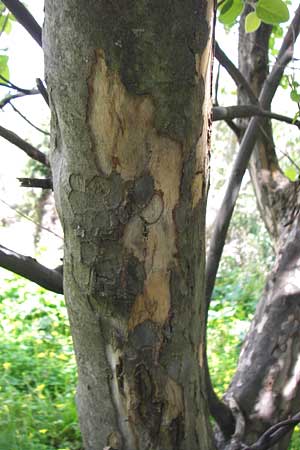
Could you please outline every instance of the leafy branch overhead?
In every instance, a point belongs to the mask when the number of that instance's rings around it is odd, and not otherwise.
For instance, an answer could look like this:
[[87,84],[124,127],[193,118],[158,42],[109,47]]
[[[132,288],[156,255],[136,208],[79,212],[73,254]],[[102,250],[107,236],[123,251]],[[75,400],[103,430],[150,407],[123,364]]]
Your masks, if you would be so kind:
[[257,3],[240,0],[226,0],[224,1],[220,1],[218,6],[219,12],[219,21],[225,25],[230,26],[234,24],[237,19],[242,13],[246,4],[248,4],[254,9],[246,16],[245,25],[246,32],[252,32],[258,29],[262,22],[271,25],[276,25],[289,20],[289,12],[284,0],[259,0]]

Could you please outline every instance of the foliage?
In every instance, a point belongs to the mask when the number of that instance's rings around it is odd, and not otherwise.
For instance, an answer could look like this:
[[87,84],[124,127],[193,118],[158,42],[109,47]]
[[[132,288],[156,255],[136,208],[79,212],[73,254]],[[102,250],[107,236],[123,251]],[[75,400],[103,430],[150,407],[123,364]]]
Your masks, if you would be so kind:
[[[3,33],[9,34],[11,32],[12,22],[13,20],[14,22],[14,16],[8,12],[3,3],[1,1],[0,6],[0,38]],[[4,78],[8,80],[9,78],[9,74],[8,61],[9,57],[7,54],[7,49],[3,48],[0,48],[0,73]]]
[[[81,447],[74,400],[76,377],[75,364],[66,313],[62,297],[46,291],[16,276],[11,276],[2,283],[3,288],[0,298],[0,380],[0,450],[79,450]],[[3,277],[7,272],[1,270]]]
[[[286,3],[282,0],[257,0],[259,1],[248,3],[255,9],[247,15],[245,26],[246,32],[253,32],[260,26],[261,22],[268,24],[274,25],[285,22],[289,19],[289,12]],[[229,26],[233,25],[241,14],[246,3],[242,0],[222,0],[218,2],[219,14],[219,21],[225,25]]]
[[211,307],[209,315],[208,334],[208,352],[211,375],[216,392],[220,395],[224,393],[236,369],[236,366],[242,343],[246,334],[264,283],[264,274],[259,270],[259,267],[250,267],[244,268],[236,264],[236,260],[229,256],[223,263],[217,279],[216,285],[211,303]]
[[237,205],[230,228],[226,245],[217,278],[209,312],[208,333],[208,353],[210,369],[213,383],[218,394],[224,393],[235,371],[238,358],[243,341],[248,329],[265,282],[265,278],[271,267],[274,257],[271,242],[257,211],[253,192],[250,184],[245,186]]

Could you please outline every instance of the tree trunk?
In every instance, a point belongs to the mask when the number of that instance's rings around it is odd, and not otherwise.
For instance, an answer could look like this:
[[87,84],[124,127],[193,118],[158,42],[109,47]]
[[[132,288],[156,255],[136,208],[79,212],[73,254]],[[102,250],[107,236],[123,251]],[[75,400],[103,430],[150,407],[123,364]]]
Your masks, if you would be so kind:
[[[265,289],[257,307],[256,312],[242,350],[236,373],[226,395],[227,399],[233,396],[242,410],[245,420],[243,439],[248,444],[252,443],[271,425],[288,417],[299,409],[300,387],[299,383],[300,379],[299,357],[300,349],[300,331],[299,327],[300,315],[300,293],[299,280],[300,252],[299,183],[292,183],[283,175],[279,167],[272,138],[272,128],[269,120],[262,120],[261,129],[253,154],[249,168],[258,205],[267,228],[275,243],[276,255],[274,267],[267,280]],[[239,68],[250,84],[254,92],[258,95],[268,71],[268,41],[271,29],[263,24],[256,33],[245,34],[244,25],[245,14],[250,11],[246,8],[241,21],[239,48]],[[271,448],[278,450],[287,450],[290,435]],[[239,103],[246,104],[246,94],[240,90],[239,95]]]
[[211,74],[211,20],[213,1],[195,0],[142,1],[46,0],[43,43],[45,51],[46,73],[52,112],[51,162],[56,202],[65,235],[64,288],[78,367],[77,405],[85,450],[101,450],[105,447],[121,450],[184,450],[209,450],[213,447],[210,437],[203,371],[204,311],[202,307],[204,298],[205,214],[207,183],[207,156],[209,141],[210,82]]

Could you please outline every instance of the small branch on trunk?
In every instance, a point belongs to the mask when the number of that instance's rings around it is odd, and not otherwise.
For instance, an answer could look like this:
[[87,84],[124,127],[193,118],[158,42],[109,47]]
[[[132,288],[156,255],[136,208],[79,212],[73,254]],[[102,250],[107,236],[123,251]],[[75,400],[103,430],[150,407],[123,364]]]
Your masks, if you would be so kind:
[[214,106],[212,112],[213,112],[212,119],[214,121],[226,120],[231,120],[235,118],[240,118],[251,117],[256,115],[259,116],[266,117],[294,125],[300,129],[300,121],[292,119],[292,118],[261,109],[258,105],[248,104],[250,105],[241,105],[224,107],[220,106]]
[[43,179],[33,178],[17,178],[20,182],[21,183],[21,187],[32,188],[36,188],[49,189],[53,190],[53,186],[52,179],[50,178]]
[[59,270],[52,270],[38,263],[34,258],[22,255],[11,250],[1,245],[0,246],[0,266],[25,278],[36,283],[46,289],[63,295],[63,283],[62,276]]
[[15,17],[17,20],[26,30],[38,44],[42,48],[42,32],[41,28],[34,18],[24,5],[18,0],[2,0],[2,2],[7,8]]
[[249,446],[242,445],[241,450],[266,450],[272,447],[287,434],[291,432],[296,425],[300,422],[300,411],[290,419],[285,420],[278,423],[272,426],[253,444]]
[[40,92],[48,106],[49,106],[49,96],[46,88],[43,82],[40,78],[37,78],[36,81],[39,92]]
[[50,165],[47,156],[39,150],[21,138],[16,134],[10,130],[7,129],[1,126],[0,127],[0,135],[11,143],[15,145],[25,152],[28,156],[37,161],[48,167],[50,167]]

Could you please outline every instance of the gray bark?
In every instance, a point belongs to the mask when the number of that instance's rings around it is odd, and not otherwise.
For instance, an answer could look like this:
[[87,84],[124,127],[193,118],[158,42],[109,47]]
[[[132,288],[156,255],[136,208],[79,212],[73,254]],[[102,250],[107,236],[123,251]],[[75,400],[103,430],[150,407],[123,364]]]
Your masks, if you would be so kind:
[[[255,315],[240,355],[237,371],[226,394],[227,399],[233,397],[242,410],[245,422],[242,440],[251,445],[270,426],[293,415],[299,408],[300,382],[299,372],[299,314],[300,298],[299,275],[300,253],[299,236],[299,183],[291,183],[281,172],[273,144],[271,122],[266,119],[261,121],[260,130],[249,167],[258,205],[267,228],[276,245],[276,257],[273,269],[267,280],[265,288],[256,310]],[[256,32],[249,35],[244,32],[244,18],[248,11],[246,7],[240,26],[239,57],[239,67],[255,94],[259,95],[268,72],[268,43],[270,28],[264,25]],[[272,447],[273,450],[287,450],[291,434],[289,434],[281,441]],[[244,104],[247,95],[242,87],[239,91],[239,103]]]
[[213,448],[210,436],[203,374],[204,318],[204,236],[207,181],[207,154],[209,143],[209,109],[211,53],[210,25],[213,3],[198,0],[110,2],[103,1],[47,0],[45,4],[46,18],[43,39],[45,54],[47,83],[52,113],[51,161],[55,199],[65,234],[64,287],[78,367],[77,401],[82,435],[86,450],[101,450],[107,446],[120,450],[208,450]]

